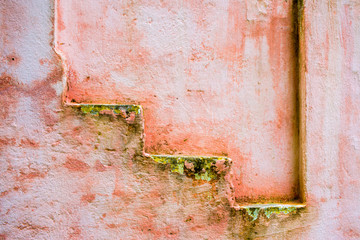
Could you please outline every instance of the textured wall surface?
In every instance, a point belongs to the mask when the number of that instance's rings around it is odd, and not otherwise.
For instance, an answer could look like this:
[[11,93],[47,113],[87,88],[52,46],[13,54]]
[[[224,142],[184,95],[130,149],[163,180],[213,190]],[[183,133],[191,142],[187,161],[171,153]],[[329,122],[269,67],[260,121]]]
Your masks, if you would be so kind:
[[360,134],[358,126],[360,122],[359,107],[360,81],[360,1],[347,1],[305,1],[305,36],[306,66],[304,73],[306,84],[306,148],[307,170],[306,181],[309,205],[316,206],[317,217],[321,223],[309,230],[309,238],[317,239],[329,233],[329,239],[360,239],[360,210],[358,209],[360,189],[360,144],[359,140]]
[[295,199],[297,194],[298,176],[297,167],[298,157],[296,101],[296,89],[297,85],[293,9],[292,1],[277,0],[273,1],[218,0],[204,1],[98,1],[90,6],[87,0],[59,0],[57,9],[56,48],[62,53],[67,62],[67,101],[81,103],[138,103],[144,107],[145,129],[146,136],[145,143],[146,152],[158,154],[227,155],[233,160],[233,181],[237,199],[262,198]]
[[[297,180],[297,140],[295,115],[296,65],[292,5],[292,1],[167,1],[99,1],[93,2],[60,0],[55,3],[49,0],[0,0],[0,172],[0,239],[360,239],[360,233],[360,137],[359,127],[360,121],[360,4],[357,0],[319,1],[304,0],[300,42],[301,46],[300,83],[302,117],[300,121],[303,131],[300,178],[305,183],[303,191],[307,206],[303,209],[273,209],[257,212],[258,209],[238,209],[232,207],[232,197],[294,197]],[[232,170],[215,180],[207,181],[171,172],[171,166],[157,163],[143,152],[144,144],[151,153],[223,155],[227,154],[233,158]],[[62,93],[79,103],[142,103],[145,112],[134,115],[130,112],[104,110],[99,114],[91,114],[84,108],[63,105]],[[63,55],[61,59],[55,52],[55,48]],[[249,142],[240,142],[250,136]],[[119,12],[123,21],[117,20]]]

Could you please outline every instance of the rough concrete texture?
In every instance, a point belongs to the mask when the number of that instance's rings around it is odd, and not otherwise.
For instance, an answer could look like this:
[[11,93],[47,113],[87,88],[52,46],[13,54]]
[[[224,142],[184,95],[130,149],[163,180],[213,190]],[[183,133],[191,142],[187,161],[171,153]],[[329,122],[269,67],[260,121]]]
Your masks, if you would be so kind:
[[[66,106],[62,104],[62,94],[76,94],[84,84],[82,91],[88,94],[76,96],[79,103],[95,102],[132,104],[143,100],[118,98],[106,85],[98,91],[88,90],[89,85],[74,81],[76,91],[69,92],[64,86],[63,77],[69,69],[63,70],[62,66],[85,67],[72,62],[71,57],[60,59],[53,49],[55,3],[49,0],[0,1],[1,49],[0,88],[0,239],[360,239],[360,212],[359,208],[360,184],[360,148],[359,115],[360,97],[360,4],[356,0],[320,1],[304,1],[302,24],[300,39],[300,92],[302,96],[300,125],[302,132],[300,162],[295,158],[270,161],[267,169],[267,160],[263,159],[259,169],[254,168],[254,173],[270,174],[275,162],[295,176],[297,162],[301,163],[299,180],[305,184],[300,193],[306,201],[306,208],[299,210],[278,205],[271,208],[261,205],[234,206],[234,196],[262,196],[265,190],[273,199],[293,192],[277,186],[295,186],[283,173],[277,180],[278,170],[268,178],[269,184],[255,177],[250,188],[245,179],[238,181],[227,172],[214,180],[207,181],[174,172],[171,165],[159,163],[144,153],[144,123],[157,124],[152,111],[165,110],[155,104],[166,104],[170,96],[163,96],[152,104],[145,90],[142,94],[145,99],[144,116],[131,114],[132,110]],[[145,7],[159,4],[151,1],[102,1],[96,3],[115,7],[121,2],[128,15],[139,13],[131,6],[138,5],[148,14],[154,14],[153,22],[166,22],[170,13],[175,15],[180,3],[185,15],[191,13],[203,30],[198,35],[196,29],[184,29],[188,35],[202,37],[210,20],[220,20],[218,29],[232,22],[233,32],[219,37],[233,41],[242,40],[245,23],[234,21],[244,14],[249,22],[258,22],[261,31],[268,27],[275,27],[277,21],[283,22],[279,31],[289,31],[287,12],[282,11],[291,1],[229,1],[217,1],[213,10],[214,19],[210,18],[208,11],[214,1],[170,1],[161,8],[154,7],[147,11]],[[201,90],[200,86],[213,91],[214,96],[224,96],[224,103],[216,99],[214,109],[221,109],[216,104],[234,104],[232,111],[243,101],[238,95],[234,96],[210,79],[218,77],[210,75],[203,76],[197,65],[192,63],[196,78],[204,82],[190,88],[179,84],[170,87],[166,84],[146,82],[141,90],[159,87],[173,93],[172,88]],[[249,129],[254,126],[253,118],[263,119],[266,114],[263,103],[272,112],[279,108],[284,108],[283,121],[296,112],[285,98],[295,95],[288,76],[280,79],[289,82],[278,92],[284,99],[276,104],[265,97],[260,88],[259,109],[255,109],[242,126]],[[176,113],[168,108],[169,115],[161,114],[159,122],[173,130],[173,134],[158,134],[162,137],[169,136],[170,143],[180,150],[166,152],[172,148],[161,147],[153,153],[181,153],[202,154],[198,136],[188,145],[172,142],[177,133],[189,131],[184,128],[176,129]],[[147,68],[143,58],[137,54],[145,54],[138,31],[126,20],[134,34],[129,41],[139,43],[137,50],[123,55],[127,74],[144,72],[131,67]],[[273,144],[273,151],[286,155],[277,144],[293,150],[299,148],[296,140],[277,143],[281,136],[288,140],[293,133],[290,126],[280,122]],[[270,44],[257,35],[250,35],[247,40],[255,46],[244,50],[256,56],[244,65],[248,69],[260,59],[260,49],[270,49]],[[171,65],[184,60],[177,55],[166,57],[157,52],[158,63],[166,74],[176,69]],[[220,56],[231,62],[241,61],[241,51],[230,41],[226,55],[214,51],[214,56]],[[232,168],[240,170],[244,163],[244,173],[249,179],[251,171],[247,167],[260,161],[254,157],[245,162],[246,155],[242,158],[234,158]],[[222,155],[224,141],[235,141],[229,134],[222,136],[213,152],[210,147],[203,150],[210,155]],[[238,76],[239,85],[237,90],[246,89],[246,82],[237,65],[229,63],[227,72]],[[264,90],[271,86],[274,76],[266,83],[267,68],[254,70],[250,75],[264,82]],[[109,35],[116,34],[116,27],[107,34],[96,50],[108,52],[112,43]],[[81,13],[63,18],[64,26],[58,25],[56,31],[59,37],[70,37],[60,33],[67,28],[66,21],[81,20]],[[102,9],[83,1],[74,1],[70,8],[99,10],[99,17]],[[85,35],[73,34],[72,44],[93,41],[90,29]],[[212,100],[197,94],[192,100],[196,110],[203,110],[202,104]],[[294,62],[286,47],[279,50],[291,63],[283,64],[290,69]],[[84,49],[79,48],[79,57],[88,56],[89,65],[99,60],[98,56],[82,55]],[[271,142],[253,137],[248,145],[260,146],[262,140],[270,146]],[[124,89],[133,97],[134,81],[118,81],[131,84]],[[260,67],[280,66],[275,57]],[[268,19],[270,9],[280,16],[274,23]],[[83,22],[79,29],[91,28],[96,22]],[[251,153],[263,155],[267,150],[254,147]],[[228,115],[224,115],[224,126],[234,126]],[[146,37],[165,38],[167,34],[159,36],[159,29]],[[191,121],[192,113],[183,117],[180,122]],[[117,17],[114,8],[109,8],[108,16]],[[255,192],[244,195],[241,191],[253,188]],[[93,97],[97,91],[99,98],[82,99],[83,95]],[[176,94],[167,105],[175,106]],[[191,123],[191,133],[199,134]],[[104,24],[112,25],[113,19],[109,18]],[[162,31],[176,31],[176,26]],[[90,80],[100,85],[102,79]],[[143,74],[133,77],[142,81]],[[149,134],[153,142],[160,140]],[[195,49],[201,51],[201,46],[194,44]],[[245,98],[252,94],[244,90]],[[209,141],[217,134],[215,129]],[[69,9],[61,14],[73,13]],[[216,88],[226,91],[216,93]],[[58,6],[67,1],[59,0]],[[256,43],[263,43],[257,50]],[[173,48],[172,43],[164,50]],[[258,135],[264,134],[259,127]],[[175,20],[188,19],[180,17]]]

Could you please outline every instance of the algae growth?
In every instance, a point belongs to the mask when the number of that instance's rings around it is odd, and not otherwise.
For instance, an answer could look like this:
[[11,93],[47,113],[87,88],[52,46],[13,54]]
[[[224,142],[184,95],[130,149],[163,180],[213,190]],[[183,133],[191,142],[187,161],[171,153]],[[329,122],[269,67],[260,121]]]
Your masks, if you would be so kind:
[[172,172],[182,174],[193,177],[197,180],[203,180],[208,181],[217,180],[221,174],[222,170],[218,170],[217,163],[223,164],[226,169],[230,166],[230,159],[223,157],[204,157],[182,156],[178,156],[156,155],[151,155],[151,158],[156,162],[163,164],[169,164]]
[[89,113],[97,116],[103,112],[108,111],[109,111],[116,115],[122,115],[126,114],[127,115],[130,113],[135,113],[136,115],[140,115],[141,113],[141,106],[137,105],[105,105],[107,104],[99,105],[84,104],[82,105],[81,106],[81,111],[84,113]]
[[252,216],[252,221],[254,221],[258,219],[260,213],[263,212],[264,214],[268,219],[274,214],[278,215],[279,214],[289,214],[295,212],[300,208],[302,208],[305,206],[301,205],[291,205],[271,204],[259,204],[258,206],[254,205],[250,206],[245,206],[241,209],[245,209],[247,213],[251,218]]

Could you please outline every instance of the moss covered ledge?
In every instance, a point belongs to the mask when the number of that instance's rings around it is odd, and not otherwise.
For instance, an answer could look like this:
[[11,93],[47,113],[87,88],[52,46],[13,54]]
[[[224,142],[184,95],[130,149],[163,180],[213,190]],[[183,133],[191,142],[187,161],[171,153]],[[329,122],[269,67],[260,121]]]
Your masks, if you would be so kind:
[[136,115],[140,115],[142,111],[141,106],[139,105],[121,105],[101,104],[79,104],[80,110],[84,113],[89,113],[93,115],[97,115],[105,113],[111,113],[115,115],[121,115],[135,113]]
[[216,157],[194,156],[183,156],[161,155],[149,155],[155,162],[168,165],[170,166],[171,172],[177,173],[191,177],[197,180],[203,180],[208,181],[217,180],[229,170],[231,164],[231,160],[226,157]]
[[269,219],[273,214],[277,215],[281,214],[285,214],[296,213],[299,209],[303,209],[307,206],[305,204],[297,203],[269,203],[267,204],[258,204],[244,205],[235,207],[236,209],[241,210],[245,210],[247,214],[251,217],[253,221],[257,220],[260,214],[262,213]]
[[125,119],[129,124],[133,124],[136,122],[142,121],[142,107],[139,105],[133,105],[111,104],[87,104],[69,103],[65,103],[65,107],[71,107],[79,109],[79,111],[83,114],[89,114],[93,116],[108,115],[110,115],[116,117],[121,117]]

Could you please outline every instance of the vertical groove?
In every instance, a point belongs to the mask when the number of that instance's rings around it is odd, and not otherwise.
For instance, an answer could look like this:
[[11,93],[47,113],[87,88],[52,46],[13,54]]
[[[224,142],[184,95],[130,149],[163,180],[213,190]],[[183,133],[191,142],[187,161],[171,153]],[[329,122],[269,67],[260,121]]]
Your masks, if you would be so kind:
[[296,55],[297,87],[298,85],[297,98],[298,126],[299,128],[299,158],[298,162],[299,166],[299,198],[301,202],[306,203],[306,83],[305,74],[306,62],[304,26],[304,0],[295,0],[294,5],[294,15],[295,33]]
[[305,172],[304,170],[305,148],[305,99],[304,78],[303,73],[304,63],[303,59],[304,55],[303,50],[303,45],[304,39],[303,32],[303,0],[293,0],[292,12],[293,18],[293,32],[294,44],[295,70],[294,83],[296,87],[296,113],[297,135],[297,139],[296,143],[298,144],[297,164],[296,165],[298,169],[297,173],[298,173],[297,197],[301,202],[305,202]]

